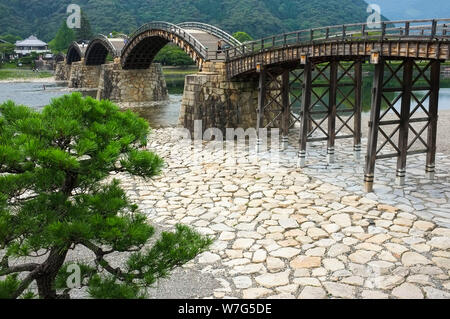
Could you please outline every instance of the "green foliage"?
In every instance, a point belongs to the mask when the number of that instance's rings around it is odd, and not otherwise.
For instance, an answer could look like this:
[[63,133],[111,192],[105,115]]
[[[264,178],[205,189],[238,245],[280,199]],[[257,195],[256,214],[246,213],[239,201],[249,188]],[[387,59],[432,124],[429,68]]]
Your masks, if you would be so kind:
[[[110,30],[119,30],[124,33],[130,33],[143,24],[153,21],[165,21],[178,23],[195,20],[215,25],[229,32],[244,31],[249,33],[255,38],[306,28],[347,23],[365,22],[369,14],[366,12],[367,4],[364,0],[323,0],[319,1],[301,0],[227,0],[223,1],[205,0],[174,0],[170,1],[160,0],[127,1],[117,0],[79,0],[78,3],[92,20],[92,27],[95,33],[109,34]],[[28,0],[24,6],[22,1],[0,0],[0,28],[2,32],[26,37],[33,34],[46,41],[51,40],[59,26],[60,21],[67,18],[65,10],[72,0],[56,0],[52,1]]]
[[68,28],[66,21],[63,21],[62,25],[61,26],[56,34],[55,38],[49,43],[49,47],[53,50],[57,52],[61,52],[65,50],[67,50],[68,46],[76,39],[74,31],[72,29]]
[[[42,71],[37,73],[32,71],[32,70],[27,69],[23,69],[17,68],[17,64],[13,64],[14,69],[10,70],[11,69],[0,69],[0,80],[17,79],[27,79],[44,78],[48,78],[53,76],[53,74],[49,72],[46,71],[42,72]],[[6,63],[5,67],[9,68],[13,65],[7,64]]]
[[[154,233],[153,227],[147,223],[147,219],[127,197],[118,180],[106,181],[114,173],[124,173],[147,179],[160,173],[164,161],[155,154],[143,149],[146,145],[149,132],[148,123],[130,111],[121,112],[117,106],[108,101],[98,101],[76,93],[55,99],[39,113],[24,106],[18,106],[10,101],[0,106],[0,249],[6,251],[6,256],[0,264],[0,277],[25,271],[29,272],[29,278],[12,297],[18,298],[34,280],[39,284],[44,280],[51,282],[51,289],[47,284],[40,290],[40,298],[57,298],[57,289],[63,289],[68,277],[65,257],[69,251],[80,245],[96,254],[95,268],[80,264],[83,282],[88,282],[91,292],[96,296],[128,297],[145,296],[137,288],[148,287],[158,278],[166,276],[170,270],[188,261],[208,247],[211,241],[183,226],[177,226],[175,233],[164,233],[152,248],[144,250]],[[15,267],[9,266],[9,258],[25,257],[32,258],[47,250],[47,259],[43,262]],[[111,267],[105,257],[113,253],[133,253],[130,257],[125,270]],[[108,273],[114,280],[104,276],[102,269]]]
[[[167,276],[169,272],[176,267],[180,266],[192,259],[212,243],[211,240],[202,236],[185,226],[177,225],[175,233],[163,233],[161,238],[150,250],[145,253],[134,253],[129,259],[127,264],[128,272],[131,274],[138,272],[143,272],[145,284],[150,286],[159,278],[163,278]],[[128,279],[130,282],[135,278],[132,274]]]
[[189,55],[185,53],[182,49],[175,45],[169,44],[164,47],[157,55],[155,58],[155,62],[160,63],[163,65],[180,66],[194,65],[195,63],[190,57]]
[[254,40],[253,39],[250,35],[245,32],[240,31],[233,34],[233,37],[242,43],[250,41]]
[[35,299],[37,297],[34,292],[30,291],[25,292],[22,296],[22,299]]
[[75,37],[77,41],[80,40],[91,40],[94,36],[94,35],[91,28],[90,22],[85,12],[81,10],[81,26],[80,28],[75,30]]
[[15,45],[10,43],[0,43],[0,55],[3,54],[12,54],[14,53]]
[[140,289],[138,285],[131,283],[122,283],[118,282],[114,277],[101,278],[100,276],[96,275],[89,281],[88,291],[91,296],[96,299],[142,299],[146,298],[146,294]]
[[10,275],[12,276],[7,276],[5,280],[0,280],[0,299],[11,299],[12,294],[17,290],[21,282],[17,279],[17,275]]
[[10,34],[7,34],[0,36],[0,40],[1,39],[5,41],[10,43],[11,44],[15,44],[16,41],[22,40],[23,39],[19,36],[17,36]]
[[96,268],[90,266],[82,263],[66,263],[60,269],[56,277],[55,282],[55,287],[58,289],[66,289],[67,287],[67,281],[71,275],[72,273],[68,271],[69,266],[74,265],[78,266],[80,270],[80,276],[81,274],[80,282],[87,280],[89,281],[93,276],[97,274]]

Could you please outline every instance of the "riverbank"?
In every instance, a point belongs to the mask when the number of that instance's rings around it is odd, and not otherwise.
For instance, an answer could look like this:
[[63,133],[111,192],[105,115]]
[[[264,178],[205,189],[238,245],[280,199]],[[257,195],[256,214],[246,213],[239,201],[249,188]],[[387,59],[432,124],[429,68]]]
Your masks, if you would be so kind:
[[9,73],[4,70],[0,70],[0,83],[38,83],[36,82],[43,83],[56,83],[55,77],[51,73],[47,72],[33,73],[30,71],[33,74],[29,74],[21,75],[24,73]]

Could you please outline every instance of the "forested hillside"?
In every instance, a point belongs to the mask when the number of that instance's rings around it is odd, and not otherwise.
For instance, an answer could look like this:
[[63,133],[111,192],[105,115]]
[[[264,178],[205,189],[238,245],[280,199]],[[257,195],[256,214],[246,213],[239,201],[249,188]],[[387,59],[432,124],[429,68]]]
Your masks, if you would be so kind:
[[220,1],[212,0],[142,0],[138,1],[124,0],[0,0],[0,35],[11,34],[25,37],[34,34],[46,41],[53,39],[63,20],[67,17],[66,10],[67,6],[72,3],[77,3],[87,15],[95,32],[107,33],[111,31],[130,32],[146,22],[162,20],[177,23],[193,20],[213,24],[223,28],[228,32],[245,31],[255,38],[277,33],[305,28],[345,23],[362,22],[366,20],[367,14],[366,10],[367,4],[362,0],[227,0]]

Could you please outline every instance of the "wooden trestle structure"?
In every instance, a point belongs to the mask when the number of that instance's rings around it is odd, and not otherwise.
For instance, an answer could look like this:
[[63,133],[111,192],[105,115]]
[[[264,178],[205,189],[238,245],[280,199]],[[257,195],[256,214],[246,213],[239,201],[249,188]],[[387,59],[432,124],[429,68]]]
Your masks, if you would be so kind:
[[[379,32],[368,32],[368,25],[362,24],[314,29],[271,37],[232,48],[227,51],[227,68],[230,79],[258,76],[259,82],[259,93],[257,129],[279,128],[285,144],[291,127],[298,123],[300,128],[299,145],[299,165],[303,168],[306,164],[307,146],[308,142],[327,141],[327,163],[334,163],[335,142],[341,139],[353,139],[354,149],[358,157],[361,150],[361,115],[363,107],[363,64],[371,63],[373,71],[373,82],[364,183],[366,192],[373,191],[376,160],[397,158],[397,183],[402,186],[405,182],[407,156],[427,153],[425,171],[430,179],[434,179],[441,63],[450,60],[450,38],[448,34],[450,19],[440,20],[400,21],[382,23]],[[293,112],[294,104],[301,105],[297,113]]]

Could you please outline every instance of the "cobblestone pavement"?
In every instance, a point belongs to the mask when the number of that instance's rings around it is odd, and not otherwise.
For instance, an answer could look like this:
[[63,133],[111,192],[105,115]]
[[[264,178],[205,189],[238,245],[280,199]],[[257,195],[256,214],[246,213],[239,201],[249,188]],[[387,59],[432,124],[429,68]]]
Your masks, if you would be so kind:
[[[198,160],[202,155],[204,160],[196,161],[189,154],[190,147],[180,141],[172,128],[153,131],[149,147],[165,159],[167,166],[160,176],[150,181],[121,176],[124,186],[132,199],[136,201],[152,222],[162,229],[171,230],[176,223],[186,224],[216,240],[209,251],[199,256],[183,268],[187,272],[199,272],[216,279],[219,284],[197,294],[198,298],[315,298],[450,298],[450,160],[448,156],[438,155],[436,182],[432,183],[424,179],[425,158],[419,156],[409,158],[407,185],[403,188],[391,186],[395,177],[395,161],[377,162],[375,194],[362,193],[363,162],[354,160],[351,145],[337,144],[337,164],[330,166],[324,165],[326,148],[319,144],[309,146],[308,168],[302,170],[296,167],[296,149],[291,147],[281,155],[278,166],[267,160],[270,154],[263,153],[258,161],[254,161],[251,154],[242,147],[233,155],[225,153],[226,162],[212,150],[195,151]],[[184,278],[182,285],[189,285]]]

